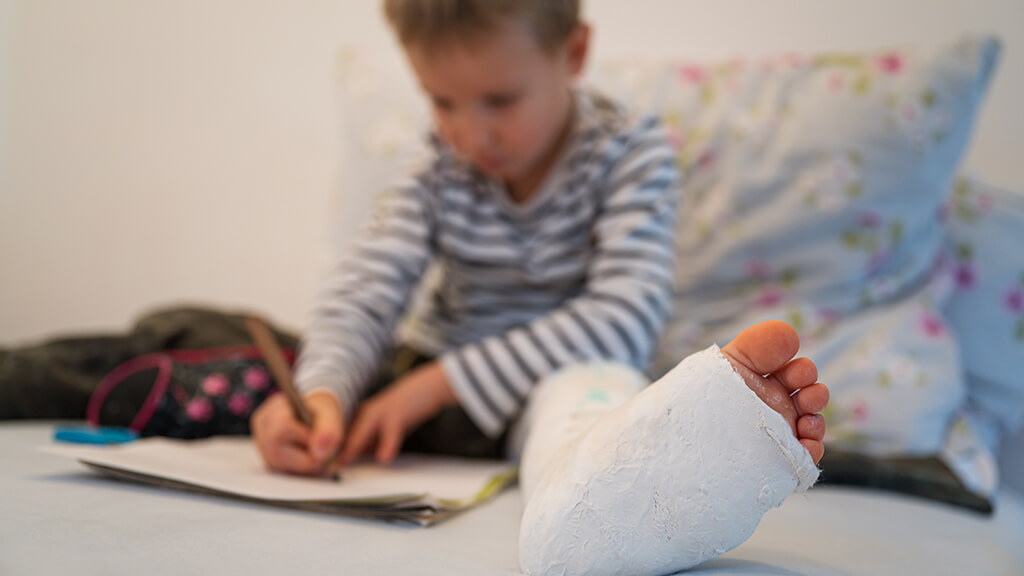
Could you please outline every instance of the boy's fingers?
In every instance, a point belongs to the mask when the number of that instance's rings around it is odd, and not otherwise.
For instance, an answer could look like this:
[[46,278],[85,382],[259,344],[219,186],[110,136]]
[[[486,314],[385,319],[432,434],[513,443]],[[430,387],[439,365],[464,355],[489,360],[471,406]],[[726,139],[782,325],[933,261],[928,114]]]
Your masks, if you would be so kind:
[[274,394],[268,398],[261,404],[256,409],[250,417],[250,424],[253,430],[254,434],[264,431],[269,421],[273,419],[273,414],[279,409],[278,405],[282,400],[279,394]]
[[288,473],[308,475],[318,473],[320,469],[319,462],[314,459],[303,447],[292,444],[279,444],[272,449],[271,456],[271,467],[276,470]]
[[307,455],[308,430],[288,418],[280,418],[276,420],[268,422],[263,433],[257,435],[256,442],[258,448],[266,463],[273,469],[281,471],[289,471],[287,466],[293,466],[293,459],[281,455],[289,451],[294,451]]
[[272,426],[271,434],[274,439],[275,443],[288,443],[306,446],[309,440],[309,430],[297,421],[293,419],[289,412],[288,417],[284,417],[277,420]]
[[314,393],[307,396],[306,401],[313,415],[314,423],[309,442],[309,449],[312,456],[319,462],[323,462],[335,454],[342,441],[342,416],[339,404],[333,396],[327,393]]
[[375,413],[370,413],[363,411],[356,417],[345,443],[340,461],[346,465],[350,463],[358,456],[363,453],[378,434],[379,420]]
[[304,449],[308,443],[309,431],[300,424],[292,419],[288,413],[282,413],[273,418],[268,418],[256,433],[257,444],[266,457],[279,446],[297,446]]
[[265,438],[272,439],[274,435],[283,424],[293,419],[287,402],[282,394],[275,394],[263,402],[252,415],[250,422],[254,436],[258,438]]
[[396,418],[392,418],[383,423],[379,430],[379,438],[376,455],[378,462],[387,464],[394,460],[400,449],[404,438],[404,432],[401,423]]

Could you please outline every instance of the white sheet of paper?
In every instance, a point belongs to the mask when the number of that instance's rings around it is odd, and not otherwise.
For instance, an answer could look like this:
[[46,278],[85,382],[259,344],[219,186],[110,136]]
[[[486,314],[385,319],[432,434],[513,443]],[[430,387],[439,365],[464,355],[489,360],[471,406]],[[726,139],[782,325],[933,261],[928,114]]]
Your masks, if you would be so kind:
[[326,501],[359,500],[426,494],[440,499],[469,500],[481,491],[493,477],[513,468],[508,462],[472,460],[435,456],[402,454],[388,467],[365,461],[343,469],[341,482],[315,478],[306,478],[274,473],[267,470],[250,438],[241,437],[219,437],[203,440],[183,441],[164,438],[149,438],[114,447],[60,444],[41,447],[43,451],[101,465],[192,484],[246,497],[283,501]]

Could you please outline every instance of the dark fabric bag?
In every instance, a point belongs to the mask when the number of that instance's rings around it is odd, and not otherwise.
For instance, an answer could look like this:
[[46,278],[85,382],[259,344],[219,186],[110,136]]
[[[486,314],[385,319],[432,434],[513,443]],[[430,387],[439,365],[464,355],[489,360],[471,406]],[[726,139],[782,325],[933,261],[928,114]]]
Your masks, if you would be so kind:
[[[130,425],[143,407],[151,408],[144,425],[169,430],[171,425],[165,421],[166,409],[176,403],[187,411],[191,397],[198,395],[191,414],[202,416],[205,412],[203,398],[215,403],[214,408],[228,409],[232,395],[210,397],[204,389],[205,375],[221,374],[227,377],[232,392],[252,392],[253,410],[274,385],[259,391],[245,385],[245,371],[259,361],[244,321],[247,315],[195,307],[175,307],[155,311],[141,317],[126,334],[99,334],[49,340],[40,344],[0,350],[0,420],[21,419],[86,419],[91,401],[97,406],[89,416],[105,424]],[[152,404],[144,406],[155,385],[162,383],[170,394],[161,413]],[[283,349],[295,351],[299,342],[296,335],[270,327]],[[101,400],[91,400],[104,382],[108,388]],[[215,393],[224,387],[215,379],[208,385]],[[235,397],[234,407],[239,409],[243,401]],[[224,429],[240,430],[233,424]]]
[[[248,415],[277,388],[259,355],[246,326],[247,314],[193,307],[172,307],[144,314],[126,334],[101,334],[49,340],[40,344],[0,351],[0,419],[86,419],[95,424],[132,427],[145,436],[160,435],[182,438],[197,438],[219,434],[248,434]],[[447,408],[408,435],[403,450],[486,458],[502,457],[506,438],[489,438],[478,429],[460,406]],[[395,380],[433,358],[400,346],[372,385],[370,393],[378,392]],[[269,326],[291,364],[299,339],[291,333]]]
[[[87,405],[86,418],[93,425],[129,427],[144,436],[163,436],[186,439],[193,439],[216,435],[243,435],[249,433],[249,416],[277,387],[258,350],[252,346],[193,350],[176,350],[154,353],[134,358],[120,365],[98,384]],[[285,349],[284,354],[290,365],[294,360],[294,351]]]

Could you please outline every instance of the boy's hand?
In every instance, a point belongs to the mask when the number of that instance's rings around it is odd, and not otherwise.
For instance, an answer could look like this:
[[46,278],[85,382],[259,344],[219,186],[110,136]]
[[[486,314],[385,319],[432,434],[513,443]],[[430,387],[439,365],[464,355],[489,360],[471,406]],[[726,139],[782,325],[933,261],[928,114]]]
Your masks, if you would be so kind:
[[408,432],[435,415],[443,408],[458,403],[440,363],[431,362],[400,379],[362,404],[357,412],[342,452],[341,461],[343,465],[350,463],[358,456],[376,446],[376,459],[382,463],[390,463],[398,453]]
[[332,394],[325,392],[312,392],[304,398],[314,417],[314,427],[311,431],[295,419],[291,406],[283,394],[276,394],[267,399],[251,416],[250,423],[255,444],[268,467],[276,471],[304,475],[322,475],[330,464],[329,460],[336,454],[343,440],[343,413],[339,403]]

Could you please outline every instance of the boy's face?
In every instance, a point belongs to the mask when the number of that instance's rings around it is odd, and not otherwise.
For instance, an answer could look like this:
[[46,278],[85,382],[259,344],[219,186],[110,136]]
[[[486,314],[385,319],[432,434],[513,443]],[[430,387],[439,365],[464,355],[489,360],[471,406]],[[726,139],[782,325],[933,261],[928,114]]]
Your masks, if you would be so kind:
[[406,46],[405,50],[419,82],[431,100],[439,135],[460,156],[491,177],[512,183],[524,180],[539,180],[537,170],[545,171],[569,118],[572,82],[582,69],[587,46],[587,29],[582,24],[563,45],[552,51],[544,51],[524,24],[512,21],[492,33],[482,33],[473,39],[443,42],[429,50],[416,46]]

